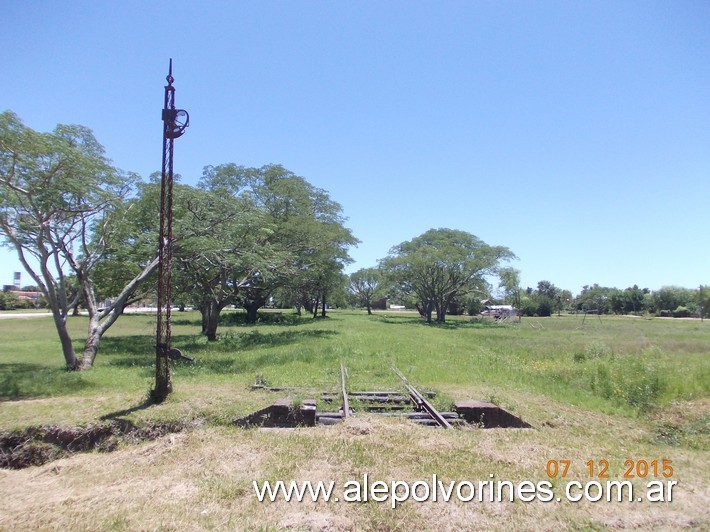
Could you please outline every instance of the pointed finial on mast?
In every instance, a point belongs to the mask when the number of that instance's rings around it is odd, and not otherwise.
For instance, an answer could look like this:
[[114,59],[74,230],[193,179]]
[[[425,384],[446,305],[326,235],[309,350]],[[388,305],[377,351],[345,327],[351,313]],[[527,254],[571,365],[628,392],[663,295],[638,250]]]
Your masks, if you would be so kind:
[[170,58],[169,65],[169,73],[166,79],[169,85],[172,85],[174,79],[172,75],[172,58]]

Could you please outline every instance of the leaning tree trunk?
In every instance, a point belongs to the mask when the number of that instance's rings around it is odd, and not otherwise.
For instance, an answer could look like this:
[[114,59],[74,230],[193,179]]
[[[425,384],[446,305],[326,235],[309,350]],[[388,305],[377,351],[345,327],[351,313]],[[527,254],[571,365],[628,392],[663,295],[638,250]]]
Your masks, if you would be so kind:
[[55,327],[59,336],[66,365],[70,369],[78,369],[78,363],[79,363],[74,350],[71,338],[67,329],[66,319],[61,316],[57,313],[53,312]]
[[100,345],[102,332],[98,318],[93,315],[90,319],[88,334],[85,343],[83,355],[78,369],[83,371],[92,367]]
[[203,332],[207,337],[208,341],[216,341],[217,337],[217,330],[219,322],[220,313],[224,306],[215,301],[211,301],[202,307],[203,314],[202,318],[203,324]]
[[432,323],[433,303],[429,302],[425,304],[416,303],[416,307],[421,317],[424,317],[428,323]]
[[316,299],[313,306],[313,317],[314,319],[317,318],[320,301],[319,299]]
[[243,306],[247,312],[246,317],[246,322],[251,324],[256,323],[258,310],[263,307],[266,302],[266,298],[260,297],[251,301],[244,303]]
[[199,306],[201,317],[201,334],[206,336],[208,327],[209,305],[209,302],[202,302]]

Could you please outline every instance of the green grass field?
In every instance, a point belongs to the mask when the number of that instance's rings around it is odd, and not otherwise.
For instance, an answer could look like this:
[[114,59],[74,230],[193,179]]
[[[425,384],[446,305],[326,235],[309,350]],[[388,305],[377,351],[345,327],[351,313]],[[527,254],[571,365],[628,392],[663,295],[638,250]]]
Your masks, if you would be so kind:
[[[175,313],[172,345],[197,358],[194,364],[180,363],[173,365],[174,394],[161,406],[145,402],[153,382],[155,316],[123,316],[104,338],[94,369],[83,373],[66,372],[50,318],[0,319],[0,428],[6,431],[41,425],[89,425],[118,418],[139,426],[168,421],[191,422],[198,428],[135,445],[124,444],[113,453],[84,453],[20,471],[0,470],[0,528],[163,529],[265,528],[328,529],[448,529],[529,528],[569,529],[629,527],[670,529],[708,527],[708,451],[710,447],[710,323],[690,320],[565,316],[503,324],[453,317],[444,325],[427,325],[410,313],[333,312],[325,321],[289,315],[250,327],[233,320],[220,328],[220,341],[209,344],[199,333],[199,313]],[[393,510],[386,503],[257,502],[252,480],[334,480],[340,483],[369,474],[373,479],[414,481],[436,476],[452,480],[489,480],[489,475],[517,482],[547,480],[546,463],[560,459],[571,460],[574,477],[552,480],[558,490],[571,478],[589,481],[587,461],[608,460],[610,480],[620,480],[626,460],[672,460],[678,485],[672,502],[530,502],[405,502]],[[338,391],[341,361],[348,369],[350,390],[402,388],[390,367],[397,366],[418,387],[437,391],[436,405],[445,410],[458,398],[494,401],[533,425],[533,429],[493,429],[435,430],[364,414],[336,427],[266,430],[233,428],[231,421],[270,404],[285,394],[250,389],[257,378],[271,386],[297,387],[293,398],[318,397],[323,390]],[[79,339],[85,319],[74,318],[73,329]],[[33,498],[39,488],[50,494],[49,500]],[[158,495],[166,491],[174,495],[161,502]]]

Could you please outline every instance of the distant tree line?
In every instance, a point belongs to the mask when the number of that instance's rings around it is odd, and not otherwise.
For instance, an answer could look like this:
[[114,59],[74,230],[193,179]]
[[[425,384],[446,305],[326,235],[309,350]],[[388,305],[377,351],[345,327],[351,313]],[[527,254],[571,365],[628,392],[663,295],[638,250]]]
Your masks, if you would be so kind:
[[[649,314],[661,317],[706,317],[710,308],[710,286],[701,285],[695,289],[672,286],[666,286],[654,291],[634,285],[624,289],[605,287],[596,284],[584,286],[581,292],[575,296],[568,290],[558,288],[552,282],[544,280],[537,283],[536,288],[528,287],[524,289],[519,286],[519,271],[510,267],[503,267],[497,261],[494,266],[480,272],[489,275],[472,278],[470,283],[458,290],[450,290],[451,298],[447,310],[449,314],[479,314],[483,308],[483,301],[493,304],[509,304],[524,316],[546,317],[558,313],[629,314]],[[349,291],[351,304],[367,308],[369,312],[376,301],[386,299],[392,304],[402,305],[412,309],[427,309],[424,298],[398,281],[402,273],[392,269],[392,263],[389,258],[382,261],[378,267],[361,269],[350,275]],[[491,274],[499,278],[498,291],[490,282]],[[435,275],[430,271],[432,286]],[[506,254],[503,258],[509,258],[513,255]]]

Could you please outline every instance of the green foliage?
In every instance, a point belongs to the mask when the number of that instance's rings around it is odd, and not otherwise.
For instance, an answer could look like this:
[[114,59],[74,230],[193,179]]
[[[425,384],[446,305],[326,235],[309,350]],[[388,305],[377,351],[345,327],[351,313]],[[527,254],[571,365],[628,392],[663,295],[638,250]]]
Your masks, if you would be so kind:
[[552,313],[554,304],[552,299],[546,296],[540,296],[537,300],[537,305],[535,314],[540,317],[549,317]]
[[324,302],[327,296],[335,297],[343,288],[342,268],[350,259],[346,250],[357,241],[343,224],[342,207],[330,199],[326,191],[314,187],[304,179],[279,165],[269,165],[258,168],[248,168],[232,164],[206,167],[196,192],[210,198],[211,207],[204,209],[201,217],[211,236],[195,238],[182,263],[186,286],[192,289],[194,298],[204,313],[209,309],[210,337],[216,324],[214,318],[227,304],[237,304],[247,309],[247,321],[255,322],[257,310],[266,304],[278,290],[280,298],[299,305],[303,305],[303,300]]
[[484,276],[496,273],[501,262],[515,258],[510,250],[501,246],[490,246],[472,234],[463,231],[448,229],[432,229],[410,241],[404,242],[392,248],[388,256],[380,262],[391,281],[404,294],[415,295],[420,313],[430,322],[435,310],[438,322],[443,322],[451,304],[456,298],[483,288],[485,284]]
[[683,306],[678,306],[673,312],[673,317],[679,318],[684,317],[690,317],[691,313],[691,311],[687,308]]
[[[592,359],[589,369],[589,387],[596,394],[606,399],[635,408],[642,412],[648,411],[655,407],[666,385],[662,371],[659,367],[657,358],[644,353],[639,355],[615,356],[603,346],[593,346],[590,353],[585,356],[583,360]],[[580,361],[576,355],[575,360]]]
[[695,310],[697,297],[696,292],[690,289],[674,286],[666,286],[652,293],[652,309],[659,315],[665,310],[670,316],[673,311],[679,307],[683,307]]
[[302,322],[301,318],[293,312],[284,313],[278,312],[258,312],[256,320],[254,323],[248,321],[246,313],[242,312],[227,312],[220,315],[220,324],[227,326],[249,326],[255,323],[262,325],[296,325]]
[[[38,133],[27,127],[11,112],[0,113],[0,236],[4,237],[4,243],[14,249],[32,279],[42,292],[55,318],[54,323],[60,338],[65,362],[69,368],[84,369],[92,364],[101,336],[119,314],[100,312],[93,280],[97,264],[110,246],[116,230],[120,233],[118,222],[126,212],[126,202],[137,181],[137,176],[124,173],[110,165],[103,148],[88,128],[76,125],[58,125],[52,133]],[[82,360],[76,356],[66,325],[66,318],[81,301],[92,317]],[[115,308],[122,307],[122,301],[118,301]]]
[[577,362],[593,359],[608,358],[613,356],[613,351],[606,344],[599,342],[591,342],[585,346],[583,350],[576,351],[574,354],[574,360]]
[[364,268],[350,274],[349,279],[349,290],[354,298],[356,303],[367,308],[368,312],[371,312],[371,308],[374,301],[383,297],[382,283],[382,272],[377,268]]
[[528,296],[526,296],[521,298],[521,304],[520,308],[523,315],[526,316],[535,316],[537,313],[537,309],[538,305],[536,300]]
[[710,417],[706,414],[672,412],[672,415],[665,415],[655,422],[654,426],[653,443],[658,443],[678,447],[708,451],[710,447],[708,443],[710,439]]
[[19,308],[25,308],[22,302],[17,295],[11,292],[0,292],[0,310],[15,310]]
[[466,297],[465,300],[466,313],[470,316],[475,316],[479,314],[484,310],[484,306],[479,297],[475,294]]
[[611,301],[612,297],[618,290],[614,288],[602,287],[595,283],[593,286],[584,285],[581,293],[575,298],[575,307],[577,311],[586,312],[593,312],[601,314],[609,314],[612,310]]

